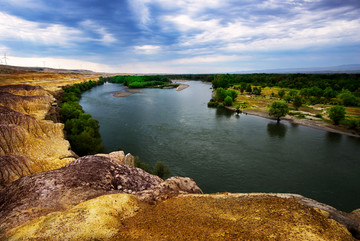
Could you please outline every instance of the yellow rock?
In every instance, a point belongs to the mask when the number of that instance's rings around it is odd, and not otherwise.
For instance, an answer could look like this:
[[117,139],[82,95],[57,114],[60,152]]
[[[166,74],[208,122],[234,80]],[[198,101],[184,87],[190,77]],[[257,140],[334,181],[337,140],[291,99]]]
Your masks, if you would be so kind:
[[109,240],[118,232],[121,225],[121,220],[133,216],[140,209],[137,200],[134,196],[127,194],[114,194],[101,196],[97,198],[89,200],[63,212],[55,212],[32,221],[18,228],[10,230],[8,240],[95,240]]

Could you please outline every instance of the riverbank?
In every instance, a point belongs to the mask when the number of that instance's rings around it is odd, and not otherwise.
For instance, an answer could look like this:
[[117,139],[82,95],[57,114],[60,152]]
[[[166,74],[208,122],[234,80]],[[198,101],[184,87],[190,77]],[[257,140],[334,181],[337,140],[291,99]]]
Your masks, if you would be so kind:
[[[281,120],[285,120],[288,121],[293,124],[303,125],[304,126],[317,129],[334,133],[346,135],[358,138],[360,138],[360,134],[356,133],[352,130],[350,130],[344,127],[340,126],[332,125],[334,124],[323,122],[325,121],[318,120],[300,119],[293,116],[287,115],[286,116],[281,118]],[[275,119],[270,116],[269,116],[267,111],[262,110],[244,109],[242,114],[248,114],[264,118],[275,120]],[[236,109],[232,107],[225,107],[228,109],[234,111],[236,111]]]

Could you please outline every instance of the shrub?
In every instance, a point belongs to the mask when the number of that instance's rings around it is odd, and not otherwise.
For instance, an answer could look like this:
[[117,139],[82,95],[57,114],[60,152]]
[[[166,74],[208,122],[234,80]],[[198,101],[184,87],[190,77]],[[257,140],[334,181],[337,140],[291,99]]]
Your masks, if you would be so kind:
[[285,90],[283,89],[282,89],[278,91],[278,95],[280,98],[281,100],[283,98],[285,94]]
[[233,102],[233,100],[230,96],[226,96],[226,97],[224,101],[224,105],[227,106],[231,106]]
[[358,105],[358,101],[355,95],[353,94],[348,90],[344,90],[339,96],[341,100],[343,105],[346,106],[356,106]]
[[334,124],[336,125],[340,124],[338,123],[345,118],[345,113],[346,115],[345,108],[342,106],[334,106],[330,108],[329,112],[329,116],[332,121],[333,119]]

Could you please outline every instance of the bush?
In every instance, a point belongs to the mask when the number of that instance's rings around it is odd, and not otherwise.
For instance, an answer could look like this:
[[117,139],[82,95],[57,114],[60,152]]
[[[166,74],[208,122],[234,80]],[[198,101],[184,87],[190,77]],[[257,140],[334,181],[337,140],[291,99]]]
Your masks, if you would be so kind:
[[317,118],[321,118],[322,120],[323,116],[320,114],[316,114],[315,117]]
[[285,94],[285,90],[283,89],[282,89],[278,91],[278,95],[280,98],[281,100],[283,98]]
[[300,96],[296,95],[294,98],[293,103],[293,105],[296,110],[300,107],[302,106],[302,98]]
[[216,100],[220,102],[224,101],[225,97],[226,99],[227,94],[227,90],[224,89],[220,87],[221,88],[217,88],[216,91],[215,96]]
[[345,113],[346,115],[345,108],[342,106],[334,106],[330,108],[329,113],[329,118],[333,121],[335,125],[338,125],[341,120],[345,119]]
[[224,105],[227,106],[232,106],[233,101],[231,97],[229,96],[227,96],[224,101]]
[[150,164],[139,160],[141,159],[137,156],[136,156],[134,160],[134,163],[135,167],[141,168],[143,170],[151,174],[159,176],[160,178],[164,178],[169,176],[171,173],[171,172],[168,166],[164,163],[160,161],[156,162],[154,169]]
[[358,101],[355,95],[350,92],[351,91],[345,90],[339,95],[339,96],[341,100],[343,105],[346,106],[356,106],[358,105]]
[[218,107],[219,103],[214,101],[210,100],[207,105],[207,106],[211,108],[212,107]]
[[155,167],[153,173],[155,175],[160,176],[158,177],[163,178],[169,176],[171,172],[169,168],[164,163],[160,161],[158,161],[155,165]]

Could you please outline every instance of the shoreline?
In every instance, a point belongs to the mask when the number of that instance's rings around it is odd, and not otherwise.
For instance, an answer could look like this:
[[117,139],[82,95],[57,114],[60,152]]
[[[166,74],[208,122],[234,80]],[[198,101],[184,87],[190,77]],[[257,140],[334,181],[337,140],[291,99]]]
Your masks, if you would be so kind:
[[[355,133],[352,131],[342,127],[320,121],[311,120],[307,119],[298,119],[298,118],[287,115],[286,116],[281,118],[281,120],[285,120],[291,123],[292,124],[296,124],[320,130],[339,134],[345,135],[357,138],[360,138],[360,134]],[[243,109],[243,114],[247,114],[264,118],[272,120],[277,120],[269,116],[267,112],[258,110],[251,110],[245,109],[244,111]],[[231,107],[224,107],[226,108],[235,112],[235,108]]]

